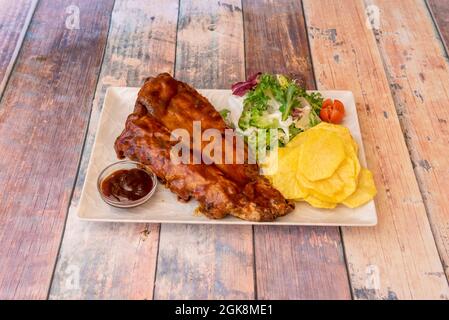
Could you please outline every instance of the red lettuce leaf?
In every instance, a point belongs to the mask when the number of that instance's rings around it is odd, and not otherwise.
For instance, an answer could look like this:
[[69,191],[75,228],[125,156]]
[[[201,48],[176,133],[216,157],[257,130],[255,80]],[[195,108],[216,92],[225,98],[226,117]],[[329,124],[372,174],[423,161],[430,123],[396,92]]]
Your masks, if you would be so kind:
[[232,85],[232,91],[233,95],[242,96],[248,91],[254,88],[258,83],[258,79],[261,74],[261,72],[259,72],[249,77],[246,81],[238,82]]

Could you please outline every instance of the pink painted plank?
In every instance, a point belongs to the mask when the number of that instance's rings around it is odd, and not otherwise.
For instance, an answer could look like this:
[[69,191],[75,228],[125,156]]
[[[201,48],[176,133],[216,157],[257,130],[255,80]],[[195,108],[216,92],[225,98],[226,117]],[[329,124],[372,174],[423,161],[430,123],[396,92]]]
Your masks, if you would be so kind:
[[[254,231],[256,275],[257,283],[257,298],[262,299],[351,299],[351,297],[339,228],[255,226]],[[301,1],[284,0],[275,2],[267,1],[245,0],[243,3],[245,27],[246,63],[247,74],[252,74],[259,71],[292,74],[310,89],[315,89],[315,84],[307,38],[306,27],[303,14]]]
[[22,45],[23,39],[30,22],[38,0],[20,0],[16,1],[0,0],[0,98],[4,90],[15,61]]
[[[161,230],[155,292],[155,299],[254,299],[252,228],[247,226],[180,225],[161,225]],[[241,4],[239,0],[226,1],[228,2],[188,1],[181,1],[178,31],[177,55],[175,71],[176,77],[193,85],[198,88],[229,88],[232,82],[244,78],[243,30]]]
[[[373,228],[342,228],[345,250],[354,297],[358,299],[447,299],[449,290],[447,280],[442,276],[443,270],[423,201],[414,172],[391,92],[383,61],[388,61],[386,55],[382,56],[376,43],[376,37],[385,25],[399,24],[386,32],[390,37],[396,32],[399,39],[405,36],[402,29],[406,24],[405,15],[417,26],[420,20],[415,18],[428,19],[416,10],[405,11],[421,1],[367,1],[366,5],[361,1],[304,0],[304,7],[309,33],[309,37],[318,89],[341,89],[350,90],[354,93],[369,169],[373,171],[378,193],[375,199],[378,215],[378,225]],[[380,30],[373,30],[368,22],[367,12],[373,15],[377,7],[368,7],[372,3],[380,9]],[[394,63],[392,68],[397,68],[406,83],[408,73],[401,71],[401,63]],[[401,51],[405,60],[410,53]],[[430,50],[427,44],[420,49]]]
[[[50,299],[152,299],[159,238],[159,224],[129,224],[84,222],[77,219],[74,209],[70,211],[50,294]],[[146,77],[162,72],[173,72],[175,56],[175,45],[178,4],[177,0],[165,1],[163,5],[155,1],[137,0],[116,1],[112,14],[110,28],[105,55],[97,87],[86,141],[71,208],[75,208],[78,202],[92,148],[106,89],[110,86],[140,86]]]
[[65,29],[66,9],[73,1],[41,1],[35,13],[21,51],[0,105],[0,149],[4,156],[0,158],[0,232],[0,260],[2,265],[0,275],[0,299],[43,299],[47,296],[58,251],[81,152],[95,86],[105,46],[110,13],[112,9],[112,1],[80,2],[79,8],[83,18],[79,29]]

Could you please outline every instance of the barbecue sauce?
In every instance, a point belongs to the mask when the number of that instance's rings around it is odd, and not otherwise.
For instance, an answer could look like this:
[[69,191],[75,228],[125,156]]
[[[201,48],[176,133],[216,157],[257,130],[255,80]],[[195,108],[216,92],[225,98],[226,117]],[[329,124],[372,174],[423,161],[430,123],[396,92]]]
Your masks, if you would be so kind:
[[140,169],[132,169],[128,170],[124,169],[122,170],[118,170],[112,173],[101,182],[101,190],[104,196],[111,200],[121,202],[136,201],[146,196],[153,188],[153,182],[149,174]]

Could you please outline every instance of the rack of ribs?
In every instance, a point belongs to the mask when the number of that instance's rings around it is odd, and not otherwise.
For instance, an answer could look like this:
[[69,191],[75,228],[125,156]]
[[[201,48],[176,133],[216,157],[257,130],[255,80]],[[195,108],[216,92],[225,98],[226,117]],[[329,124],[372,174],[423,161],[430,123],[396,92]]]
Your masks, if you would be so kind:
[[[193,136],[193,121],[201,121],[201,130],[216,129],[224,136],[227,126],[220,115],[205,97],[201,96],[196,90],[184,83],[176,80],[164,72],[156,77],[148,78],[139,92],[134,111],[127,119],[124,131],[116,140],[115,147],[118,158],[127,158],[141,163],[157,175],[160,181],[183,201],[189,201],[192,197],[199,202],[199,211],[209,218],[221,219],[229,214],[249,221],[271,221],[292,211],[294,207],[293,202],[286,200],[270,183],[267,179],[259,174],[259,167],[255,164],[247,164],[248,152],[245,144],[244,149],[245,164],[217,162],[196,164],[190,163],[174,163],[170,157],[170,151],[177,142],[170,138],[172,130],[184,129]],[[197,150],[190,148],[190,158]]]

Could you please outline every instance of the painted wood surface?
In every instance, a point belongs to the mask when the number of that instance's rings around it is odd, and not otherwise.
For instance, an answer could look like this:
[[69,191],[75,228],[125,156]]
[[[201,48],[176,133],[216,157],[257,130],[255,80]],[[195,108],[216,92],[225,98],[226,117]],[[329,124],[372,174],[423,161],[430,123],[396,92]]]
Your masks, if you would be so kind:
[[[254,299],[253,248],[252,228],[247,226],[180,225],[162,224],[161,229],[154,299]],[[244,78],[244,57],[242,15],[241,2],[237,0],[223,2],[189,1],[185,0],[180,3],[177,43],[175,76],[181,80],[189,83],[198,88],[229,88],[232,83]]]
[[110,86],[141,86],[146,77],[162,72],[173,72],[178,11],[178,0],[165,1],[163,7],[156,1],[136,0],[116,1],[112,15],[106,50],[93,104],[93,108],[79,173],[58,261],[50,295],[51,299],[72,299],[77,298],[100,299],[152,299],[158,247],[159,224],[139,224],[95,223],[78,220],[74,209],[78,202],[92,148],[106,89]]
[[[427,210],[440,255],[443,261],[446,274],[449,275],[449,198],[447,194],[449,175],[449,161],[447,157],[447,149],[449,145],[449,109],[444,107],[449,101],[449,65],[424,1],[414,1],[400,0],[393,3],[386,1],[373,1],[373,4],[378,6],[382,15],[382,24],[377,35],[377,41],[382,54],[400,122]],[[413,14],[422,17],[422,19],[414,19]]]
[[37,3],[37,0],[20,0],[16,1],[4,0],[0,0],[0,98],[2,95],[10,74],[12,70],[23,41],[24,37]]
[[[371,29],[367,20],[366,9],[362,1],[345,0],[338,3],[329,0],[307,1],[304,4],[318,89],[327,89],[331,88],[350,90],[354,93],[367,156],[368,166],[373,172],[378,190],[376,198],[379,220],[378,226],[374,228],[342,228],[345,250],[353,292],[355,299],[448,299],[448,286],[433,237],[422,197],[419,190],[402,132],[386,74],[374,35],[376,31]],[[381,11],[381,21],[390,15]]]
[[65,24],[67,16],[65,10],[73,1],[41,1],[33,17],[19,56],[0,105],[0,150],[5,156],[0,158],[0,241],[0,260],[2,264],[0,275],[0,299],[21,298],[46,298],[60,243],[77,170],[92,99],[105,45],[110,13],[112,9],[112,1],[78,2],[82,18],[80,29],[68,29]]
[[[178,0],[163,2],[130,0],[114,1],[40,1],[32,17],[33,0],[0,1],[0,81],[9,78],[0,106],[0,150],[10,156],[0,158],[0,238],[0,299],[24,298],[87,299],[252,298],[316,298],[357,299],[448,299],[448,287],[449,231],[446,192],[448,178],[446,154],[448,112],[443,107],[449,99],[449,63],[438,36],[449,43],[448,1],[442,0],[420,0],[354,0],[254,1],[181,1],[178,18]],[[105,91],[108,86],[139,86],[147,75],[168,71],[199,88],[228,88],[231,83],[260,70],[291,73],[309,88],[332,89],[352,90],[355,95],[369,167],[374,173],[379,193],[376,199],[380,224],[374,228],[342,228],[343,246],[338,228],[257,227],[253,228],[180,225],[108,224],[80,222],[70,210],[63,235],[68,204],[73,210],[77,205],[94,138]],[[80,10],[80,29],[67,29],[67,17],[74,12],[66,9],[74,3]],[[21,33],[32,16],[31,24],[20,48]],[[379,28],[374,15],[380,9]],[[428,9],[440,33],[435,30]],[[59,258],[53,274],[59,247]]]
[[[257,284],[257,298],[262,299],[351,299],[351,297],[339,228],[309,227],[286,227],[254,226],[255,264]],[[246,62],[247,74],[252,74],[259,71],[283,73],[289,73],[301,80],[310,89],[316,88],[311,63],[306,30],[301,2],[286,0],[273,2],[252,0],[245,1],[243,6],[244,12],[246,48]]]
[[445,47],[446,55],[449,54],[449,1],[445,0],[426,0],[428,9],[429,9],[440,35],[442,41]]

